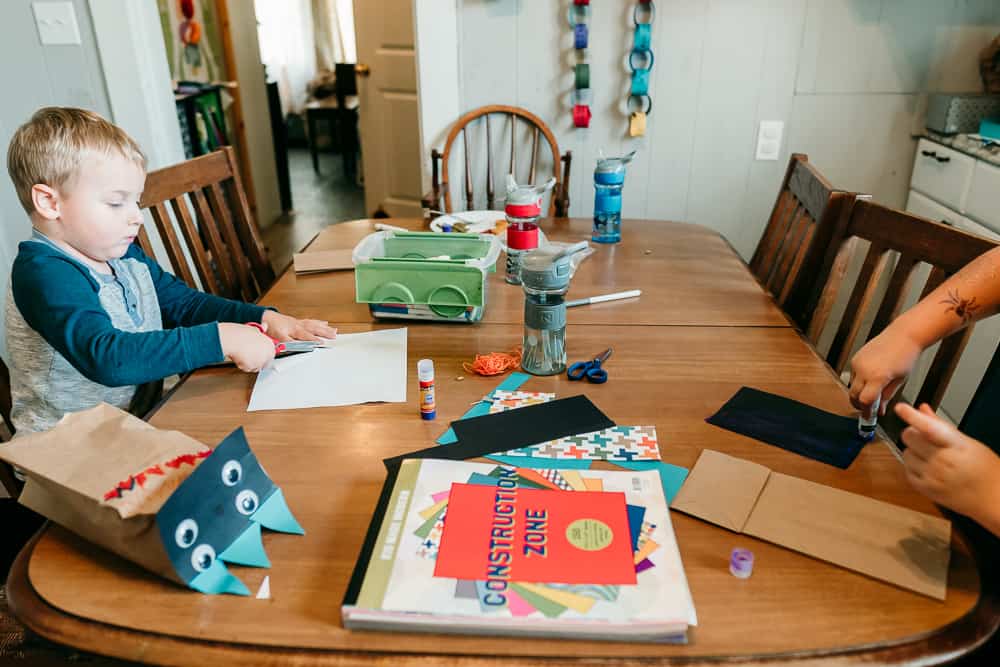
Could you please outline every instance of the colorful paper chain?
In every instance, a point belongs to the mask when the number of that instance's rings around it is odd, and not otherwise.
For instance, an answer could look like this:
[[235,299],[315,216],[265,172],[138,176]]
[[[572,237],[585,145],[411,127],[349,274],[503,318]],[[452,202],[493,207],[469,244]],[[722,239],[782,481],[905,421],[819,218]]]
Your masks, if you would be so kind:
[[574,83],[572,115],[574,126],[584,128],[588,127],[592,115],[590,107],[592,96],[590,85],[590,69],[589,64],[585,62],[589,36],[589,24],[591,13],[590,0],[573,0],[567,11],[567,20],[573,32],[574,42],[578,62],[574,67]]
[[632,79],[626,107],[630,117],[629,132],[630,136],[642,136],[645,131],[646,119],[651,112],[652,102],[649,92],[650,73],[654,63],[654,56],[651,47],[651,30],[655,15],[655,3],[651,0],[639,0],[634,8],[633,19],[635,26],[633,47],[627,60],[632,71]]

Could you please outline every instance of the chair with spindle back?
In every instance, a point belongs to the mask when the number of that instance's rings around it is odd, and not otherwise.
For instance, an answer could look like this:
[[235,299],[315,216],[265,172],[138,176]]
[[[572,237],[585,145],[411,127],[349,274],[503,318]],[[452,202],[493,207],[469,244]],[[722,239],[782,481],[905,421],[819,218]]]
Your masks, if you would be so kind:
[[[918,298],[925,298],[949,277],[980,255],[996,247],[997,243],[946,225],[883,206],[859,196],[835,230],[817,274],[818,282],[808,302],[815,305],[806,327],[807,336],[814,344],[818,343],[828,325],[835,301],[848,272],[847,267],[860,241],[867,241],[870,245],[826,357],[827,361],[838,374],[843,373],[858,344],[867,320],[872,322],[864,341],[879,334],[903,309],[911,290],[917,288],[917,277],[924,274],[917,269],[923,264],[930,265],[930,271]],[[943,340],[917,392],[916,404],[927,403],[937,410],[972,329],[971,325]],[[890,408],[883,426],[892,434],[899,432]]]
[[[218,151],[149,173],[140,203],[140,208],[149,209],[176,275],[192,287],[197,286],[176,228],[180,228],[186,246],[205,291],[217,295],[255,302],[275,281],[275,273],[266,254],[256,223],[251,214],[232,148],[225,146]],[[141,228],[138,241],[146,254],[152,254],[152,246],[145,230]]]
[[[442,153],[433,148],[431,153],[432,169],[432,190],[424,198],[424,208],[450,213],[454,210],[450,188],[449,165],[456,139],[461,132],[463,151],[465,210],[475,209],[476,190],[473,184],[472,152],[476,144],[469,131],[475,121],[480,121],[485,130],[486,160],[485,192],[487,209],[495,209],[504,199],[503,185],[497,192],[493,147],[494,126],[498,120],[505,126],[496,129],[510,134],[508,167],[504,174],[513,174],[519,183],[527,184],[548,179],[537,173],[539,145],[543,139],[548,144],[552,158],[552,175],[556,180],[548,210],[548,216],[563,217],[568,216],[569,202],[569,178],[571,162],[571,151],[561,155],[554,134],[540,118],[523,108],[504,105],[488,105],[474,110],[459,118],[448,133]],[[530,157],[527,171],[517,171],[518,123],[525,124],[531,139]]]
[[749,264],[751,270],[759,282],[800,328],[808,318],[808,313],[802,309],[814,285],[815,273],[821,263],[837,222],[854,200],[854,194],[836,189],[819,173],[804,154],[793,154],[766,227]]

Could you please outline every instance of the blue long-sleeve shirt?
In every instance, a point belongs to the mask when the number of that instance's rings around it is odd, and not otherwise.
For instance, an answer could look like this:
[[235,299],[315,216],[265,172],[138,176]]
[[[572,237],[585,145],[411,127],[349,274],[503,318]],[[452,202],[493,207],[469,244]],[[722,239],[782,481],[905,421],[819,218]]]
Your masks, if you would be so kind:
[[126,409],[139,385],[224,360],[216,322],[260,322],[265,308],[197,292],[164,270],[134,244],[122,258],[108,261],[112,275],[99,274],[67,254],[38,232],[21,244],[13,266],[6,310],[6,327],[13,402],[12,420],[19,433],[48,429],[65,413],[86,409],[103,401]]

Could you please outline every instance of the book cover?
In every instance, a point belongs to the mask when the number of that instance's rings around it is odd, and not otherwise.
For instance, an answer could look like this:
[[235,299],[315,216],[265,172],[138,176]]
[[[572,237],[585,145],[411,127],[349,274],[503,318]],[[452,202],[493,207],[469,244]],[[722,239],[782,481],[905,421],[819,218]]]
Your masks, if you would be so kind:
[[[575,637],[610,640],[683,641],[688,627],[697,621],[657,471],[535,470],[482,463],[428,459],[404,460],[383,491],[382,512],[372,520],[373,546],[358,563],[355,578],[341,611],[346,628],[358,629]],[[513,510],[514,526],[494,525],[505,523]]]
[[502,470],[496,487],[477,484],[452,484],[448,499],[449,510],[435,562],[434,576],[494,582],[541,582],[575,584],[636,584],[636,575],[624,492],[556,491],[516,487],[515,470]]

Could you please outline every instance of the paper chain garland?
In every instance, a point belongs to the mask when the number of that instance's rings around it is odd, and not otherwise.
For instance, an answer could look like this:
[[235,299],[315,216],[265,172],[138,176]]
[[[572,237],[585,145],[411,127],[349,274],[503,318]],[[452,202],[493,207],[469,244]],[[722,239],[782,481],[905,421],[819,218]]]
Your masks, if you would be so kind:
[[574,84],[572,113],[574,126],[584,128],[588,127],[592,115],[590,107],[592,100],[592,95],[590,87],[590,71],[589,64],[585,62],[588,43],[589,23],[591,11],[588,0],[574,0],[568,9],[567,19],[574,36],[574,46],[578,61],[574,68]]
[[[629,54],[628,61],[632,74],[629,95],[626,102],[626,108],[629,115],[629,135],[635,137],[645,135],[646,121],[651,112],[652,102],[649,92],[650,73],[654,63],[654,56],[651,47],[651,31],[655,13],[654,0],[638,0],[633,12],[633,20],[635,27],[633,46]],[[592,115],[590,107],[592,101],[592,91],[590,85],[590,64],[585,62],[589,36],[589,23],[591,15],[590,0],[573,0],[567,11],[567,20],[573,32],[574,46],[578,62],[574,67],[574,82],[572,114],[574,126],[580,128],[588,128]]]
[[646,127],[646,119],[651,112],[652,102],[649,93],[650,72],[654,62],[654,56],[651,47],[651,29],[655,14],[655,6],[652,0],[639,0],[633,12],[633,19],[635,26],[633,47],[628,60],[632,73],[630,94],[625,105],[630,115],[629,126],[629,135],[635,137],[644,135]]

